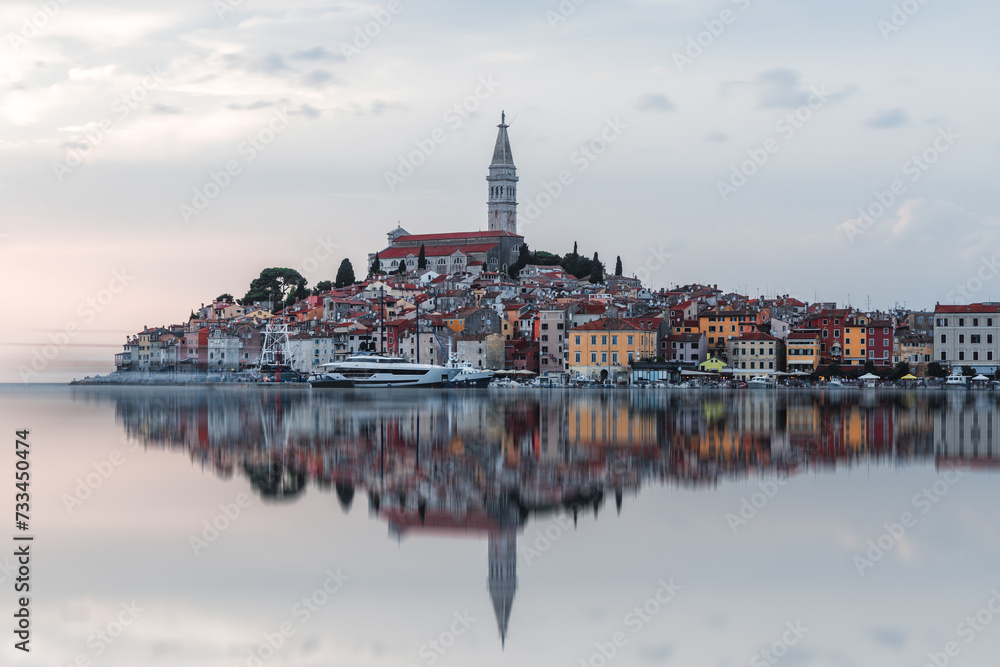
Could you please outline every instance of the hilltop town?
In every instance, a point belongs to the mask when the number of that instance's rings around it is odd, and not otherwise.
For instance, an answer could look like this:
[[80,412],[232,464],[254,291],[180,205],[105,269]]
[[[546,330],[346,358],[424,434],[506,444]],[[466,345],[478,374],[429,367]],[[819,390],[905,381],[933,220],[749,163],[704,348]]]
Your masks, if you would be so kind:
[[619,257],[609,272],[597,254],[578,254],[576,245],[564,255],[530,250],[517,228],[517,177],[506,122],[502,115],[488,173],[488,230],[414,235],[399,225],[388,233],[387,246],[368,255],[366,278],[357,281],[350,261],[345,259],[335,282],[323,280],[310,290],[297,270],[266,268],[241,300],[225,294],[196,309],[185,323],[148,327],[130,336],[115,360],[116,371],[129,374],[237,372],[257,367],[269,333],[279,328],[288,338],[286,363],[302,375],[352,355],[376,352],[439,365],[452,359],[476,368],[535,375],[560,383],[581,379],[622,383],[675,380],[685,371],[711,373],[746,381],[757,375],[827,376],[872,373],[891,378],[945,375],[949,366],[962,365],[977,373],[996,373],[993,336],[1000,336],[1000,304],[938,305],[934,312],[899,309],[889,312],[863,310],[830,302],[809,303],[788,295],[756,296],[720,290],[717,285],[690,284],[654,290],[640,280],[645,268],[628,276]]

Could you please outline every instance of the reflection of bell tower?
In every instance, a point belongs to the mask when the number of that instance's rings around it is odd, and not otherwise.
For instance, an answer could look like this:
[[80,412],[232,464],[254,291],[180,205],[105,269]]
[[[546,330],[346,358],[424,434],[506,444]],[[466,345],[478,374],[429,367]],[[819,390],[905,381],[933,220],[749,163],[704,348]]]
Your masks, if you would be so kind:
[[490,532],[488,540],[489,558],[489,590],[494,609],[502,644],[504,645],[515,592],[517,587],[516,564],[516,528],[506,528],[501,530]]

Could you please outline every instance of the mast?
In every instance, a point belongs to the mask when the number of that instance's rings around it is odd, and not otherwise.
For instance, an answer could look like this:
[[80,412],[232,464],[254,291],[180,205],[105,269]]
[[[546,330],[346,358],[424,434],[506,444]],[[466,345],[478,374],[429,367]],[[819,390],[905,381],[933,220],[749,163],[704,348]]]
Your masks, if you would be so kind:
[[385,307],[384,300],[384,286],[380,286],[380,354],[384,356],[385,354],[385,332],[384,315]]

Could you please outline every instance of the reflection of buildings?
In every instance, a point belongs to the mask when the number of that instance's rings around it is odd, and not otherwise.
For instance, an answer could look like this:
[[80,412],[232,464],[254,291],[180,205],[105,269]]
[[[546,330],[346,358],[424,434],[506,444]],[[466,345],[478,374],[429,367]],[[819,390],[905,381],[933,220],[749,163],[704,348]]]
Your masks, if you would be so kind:
[[150,446],[181,450],[222,477],[245,476],[264,499],[288,501],[299,497],[311,482],[321,490],[334,490],[341,506],[348,510],[358,492],[367,496],[372,512],[387,523],[391,535],[461,534],[488,538],[488,585],[502,643],[505,639],[516,589],[517,537],[531,517],[593,509],[596,514],[612,493],[620,512],[623,496],[651,483],[703,487],[752,475],[787,474],[846,466],[931,464],[996,467],[1000,461],[1000,412],[997,397],[987,392],[882,392],[593,390],[576,392],[546,390],[389,393],[253,390],[73,389],[79,400],[112,400],[126,433]]

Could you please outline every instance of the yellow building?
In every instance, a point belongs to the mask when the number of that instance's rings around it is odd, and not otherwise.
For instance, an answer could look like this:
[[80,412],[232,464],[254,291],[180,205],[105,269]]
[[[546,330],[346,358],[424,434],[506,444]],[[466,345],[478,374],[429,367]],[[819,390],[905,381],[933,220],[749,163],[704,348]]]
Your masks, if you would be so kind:
[[743,332],[742,327],[754,324],[756,319],[753,313],[727,309],[706,311],[700,314],[698,318],[700,332],[704,332],[707,337],[709,351],[717,354],[726,352],[726,341],[730,338],[738,338]]
[[722,369],[727,367],[726,362],[713,355],[709,355],[707,359],[699,365],[699,370],[707,372],[718,372]]
[[842,364],[846,366],[863,366],[867,358],[866,353],[867,329],[869,318],[863,315],[859,315],[845,322],[843,346]]
[[789,372],[797,371],[812,372],[820,366],[820,343],[818,333],[810,332],[792,332],[786,339],[787,368]]
[[632,361],[654,358],[656,351],[656,332],[643,329],[627,320],[616,318],[602,318],[570,330],[568,335],[569,369],[573,374],[595,379],[602,380],[627,372]]

